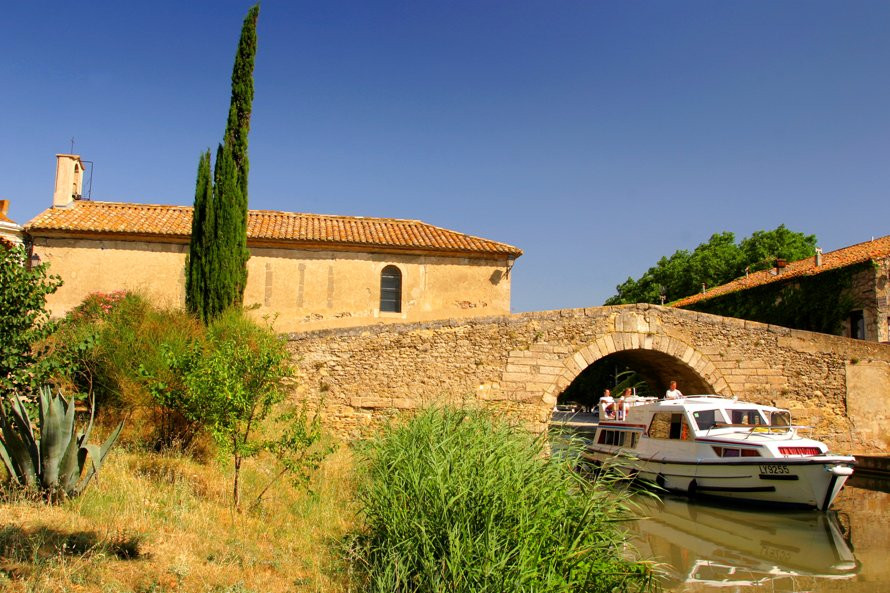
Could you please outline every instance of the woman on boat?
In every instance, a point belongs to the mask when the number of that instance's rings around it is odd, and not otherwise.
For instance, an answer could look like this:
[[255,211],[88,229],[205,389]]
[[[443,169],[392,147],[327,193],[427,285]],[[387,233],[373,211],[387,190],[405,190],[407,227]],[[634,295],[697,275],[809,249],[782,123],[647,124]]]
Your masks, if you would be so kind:
[[619,420],[625,420],[630,404],[630,400],[633,396],[631,388],[626,388],[622,396],[616,401],[616,418]]

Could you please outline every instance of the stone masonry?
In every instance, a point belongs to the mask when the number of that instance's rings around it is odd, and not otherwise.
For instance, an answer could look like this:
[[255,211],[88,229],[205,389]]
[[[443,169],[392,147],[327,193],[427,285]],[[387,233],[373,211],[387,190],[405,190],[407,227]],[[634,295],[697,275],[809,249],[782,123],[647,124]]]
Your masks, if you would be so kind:
[[791,409],[795,422],[812,427],[811,435],[826,441],[836,451],[880,454],[890,451],[890,438],[883,429],[890,416],[890,346],[653,305],[632,305],[529,313],[506,316],[401,325],[371,326],[290,334],[290,347],[300,373],[294,395],[321,403],[324,422],[334,432],[346,438],[357,438],[398,414],[445,403],[482,406],[516,418],[535,431],[545,430],[557,396],[582,370],[599,361],[617,358],[633,366],[648,369],[647,378],[659,389],[675,378],[686,394],[715,393]]

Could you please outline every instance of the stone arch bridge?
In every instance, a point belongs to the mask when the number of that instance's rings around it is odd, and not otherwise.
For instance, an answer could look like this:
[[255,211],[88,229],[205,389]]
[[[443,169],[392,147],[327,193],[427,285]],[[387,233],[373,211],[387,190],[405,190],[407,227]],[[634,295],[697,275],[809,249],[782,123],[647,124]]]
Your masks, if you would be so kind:
[[480,405],[519,417],[534,430],[545,430],[558,395],[586,368],[609,360],[636,368],[654,389],[664,390],[671,379],[676,379],[685,393],[716,393],[791,408],[797,423],[813,426],[813,434],[838,450],[867,453],[890,452],[890,436],[884,431],[890,416],[890,346],[653,305],[630,305],[516,314],[507,316],[413,324],[392,324],[291,334],[289,345],[300,372],[296,394],[315,402],[322,398],[324,423],[341,436],[356,437],[396,414],[433,404],[456,403]]

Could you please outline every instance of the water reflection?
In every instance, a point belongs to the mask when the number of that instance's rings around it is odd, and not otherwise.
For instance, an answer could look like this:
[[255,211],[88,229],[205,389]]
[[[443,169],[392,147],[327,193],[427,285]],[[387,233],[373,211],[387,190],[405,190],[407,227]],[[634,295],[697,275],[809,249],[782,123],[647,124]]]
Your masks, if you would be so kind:
[[890,507],[890,494],[877,490],[846,487],[830,513],[811,511],[789,512],[729,508],[668,497],[661,502],[642,495],[636,499],[645,518],[633,522],[631,528],[635,544],[642,558],[652,559],[663,565],[663,588],[668,591],[700,592],[731,591],[736,593],[772,591],[791,592],[837,592],[864,593],[890,590],[890,579],[886,559],[890,546],[888,539],[888,511]]

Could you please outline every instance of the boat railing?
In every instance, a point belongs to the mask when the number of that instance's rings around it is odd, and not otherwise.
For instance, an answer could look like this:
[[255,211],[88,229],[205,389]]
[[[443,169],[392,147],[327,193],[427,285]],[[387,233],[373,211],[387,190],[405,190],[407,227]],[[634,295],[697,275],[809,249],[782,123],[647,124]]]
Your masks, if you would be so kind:
[[626,418],[627,411],[632,407],[651,403],[659,401],[657,397],[639,396],[632,396],[628,398],[619,398],[609,402],[600,401],[599,406],[600,413],[599,415],[601,419],[617,419],[622,420]]
[[727,423],[717,422],[708,428],[708,432],[714,429],[721,429],[725,428],[742,429],[748,432],[747,438],[754,434],[782,434],[795,433],[801,429],[810,429],[810,426],[800,425],[778,425]]

